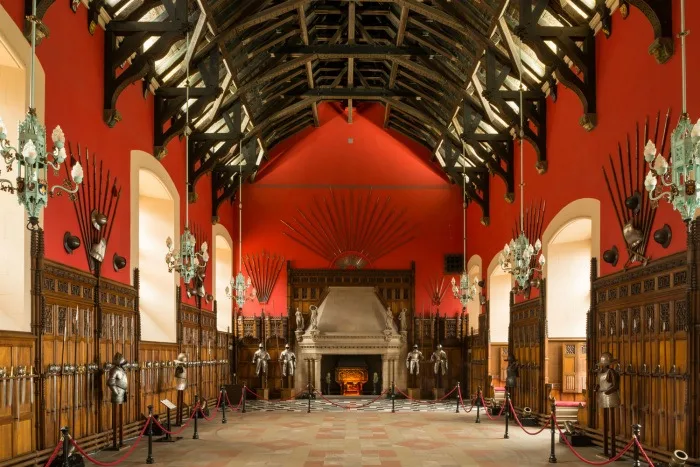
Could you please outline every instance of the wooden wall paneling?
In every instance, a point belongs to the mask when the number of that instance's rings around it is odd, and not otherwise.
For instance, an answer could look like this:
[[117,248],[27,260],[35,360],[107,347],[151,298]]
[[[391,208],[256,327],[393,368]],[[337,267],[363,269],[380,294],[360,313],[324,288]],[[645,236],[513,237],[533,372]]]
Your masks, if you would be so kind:
[[530,407],[534,413],[548,413],[548,405],[546,399],[545,385],[547,378],[546,297],[546,281],[542,280],[540,288],[540,294],[537,298],[518,303],[514,303],[514,296],[511,292],[509,335],[509,352],[514,354],[519,364],[519,376],[512,397],[514,406],[518,408]]
[[[686,326],[688,336],[685,355],[677,348],[673,360],[686,358],[687,366],[686,375],[679,371],[675,376],[673,384],[673,418],[678,421],[685,416],[687,420],[685,433],[677,427],[675,440],[678,446],[683,438],[687,447],[688,454],[694,458],[700,458],[700,406],[700,288],[699,284],[700,262],[700,223],[697,219],[690,224],[690,230],[688,234],[687,247],[688,280],[685,313],[688,321],[683,323],[683,309],[676,310],[675,314],[677,320],[674,332],[682,331]],[[683,406],[687,409],[684,414],[679,408]]]
[[94,309],[94,292],[97,280],[88,273],[50,261],[45,259],[41,278],[43,301],[42,373],[45,408],[41,416],[45,417],[44,431],[45,448],[55,445],[59,438],[59,428],[67,425],[77,439],[97,432],[97,426],[88,426],[88,414],[90,407],[85,374],[89,356],[88,342],[96,319]]
[[[116,353],[121,353],[127,361],[126,371],[129,385],[127,393],[127,402],[122,409],[123,423],[128,424],[142,419],[146,414],[137,412],[140,388],[139,381],[139,373],[137,369],[138,357],[137,334],[137,290],[133,287],[124,285],[101,277],[100,295],[99,297],[102,316],[102,336],[101,340],[107,353],[103,354],[103,367],[108,368],[104,363],[112,362]],[[110,391],[105,388],[106,404],[102,411],[110,417],[112,412]],[[111,419],[109,424],[104,426],[108,430],[111,426]]]
[[[141,341],[140,346],[140,365],[141,395],[141,407],[145,408],[149,405],[153,405],[155,413],[161,413],[165,411],[160,401],[166,399],[176,404],[176,393],[173,379],[174,369],[173,365],[166,365],[162,367],[161,362],[172,362],[176,359],[179,352],[178,345],[174,343],[151,342]],[[189,397],[189,393],[185,392],[185,404],[189,405],[192,401]]]
[[32,334],[4,331],[0,331],[0,367],[5,371],[5,377],[0,379],[0,461],[15,457],[33,451],[35,447],[34,425],[35,421],[34,413],[36,402],[34,387],[37,381],[32,382],[29,376],[33,366],[35,338]]
[[[202,337],[201,332],[201,314],[200,310],[193,306],[181,303],[179,315],[181,320],[180,326],[182,330],[182,339],[179,347],[179,351],[187,356],[188,362],[187,389],[185,397],[185,401],[194,401],[194,396],[199,395],[199,385],[201,376],[200,369]],[[170,386],[172,380],[170,367],[168,365],[165,370],[160,372],[162,378],[167,376],[168,382],[162,381],[166,386]],[[169,365],[170,361],[163,361],[159,363]]]
[[[688,401],[689,377],[694,362],[690,354],[689,298],[692,294],[688,281],[689,270],[688,259],[692,257],[692,243],[687,251],[653,261],[645,266],[599,278],[592,274],[592,304],[589,316],[588,336],[590,367],[597,363],[602,352],[611,352],[619,361],[618,366],[621,376],[620,391],[623,405],[616,411],[618,438],[631,439],[631,425],[639,422],[642,426],[641,439],[650,452],[655,452],[662,457],[676,449],[694,452],[698,440],[687,437],[690,426],[697,422],[689,417],[694,401]],[[589,374],[589,428],[602,427],[602,412],[597,405],[593,389],[597,374],[594,367]]]
[[486,306],[486,313],[478,316],[479,322],[479,328],[477,333],[474,333],[473,327],[470,331],[470,348],[471,352],[470,365],[470,374],[469,395],[475,395],[480,386],[485,398],[491,396],[490,392],[489,365],[489,338],[488,315],[489,305],[487,301]]

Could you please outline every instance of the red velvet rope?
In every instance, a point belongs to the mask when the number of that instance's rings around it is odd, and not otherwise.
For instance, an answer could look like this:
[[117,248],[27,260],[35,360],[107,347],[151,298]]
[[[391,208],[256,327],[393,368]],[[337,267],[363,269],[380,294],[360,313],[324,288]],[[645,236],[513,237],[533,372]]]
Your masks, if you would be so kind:
[[614,457],[605,461],[598,462],[594,461],[590,461],[582,457],[573,447],[570,443],[568,439],[556,422],[556,417],[554,417],[554,422],[559,432],[561,437],[574,455],[580,460],[586,464],[600,466],[609,464],[615,462],[621,458],[632,446],[635,440],[631,440],[623,449],[623,450]]
[[534,436],[539,434],[547,428],[552,421],[552,417],[548,418],[547,422],[539,431],[532,433],[527,431],[523,426],[518,418],[517,414],[515,410],[512,405],[512,403],[509,399],[509,404],[511,408],[511,410],[517,423],[524,432],[529,435]]
[[61,439],[56,446],[53,452],[49,458],[45,465],[45,467],[49,467],[58,455],[59,452],[63,445],[63,440]]
[[85,451],[77,443],[74,439],[71,439],[71,443],[87,460],[96,465],[104,467],[108,467],[115,466],[119,464],[128,458],[134,451],[139,444],[141,440],[144,436],[145,432],[149,425],[148,421],[154,419],[153,417],[149,416],[149,418],[146,422],[138,437],[132,446],[125,454],[125,455],[115,461],[106,463],[101,462],[93,458]]
[[[199,411],[199,412],[205,420],[210,421],[216,418],[216,413],[214,413],[211,417],[207,417],[204,413],[202,408],[200,406]],[[215,412],[219,408],[222,401],[222,391],[220,391],[216,406],[211,410]]]
[[480,396],[482,404],[482,407],[484,407],[486,416],[491,420],[495,420],[497,418],[501,417],[504,411],[505,405],[501,406],[501,410],[497,416],[493,417],[488,413],[488,408],[485,403],[483,396],[483,394],[480,395]]
[[634,443],[636,443],[640,450],[646,462],[652,467],[655,465],[651,459],[649,458],[644,449],[642,445],[639,441],[636,435],[633,435],[633,439]]
[[329,399],[326,398],[321,391],[316,391],[321,398],[322,399],[330,404],[345,410],[357,409],[361,409],[362,407],[366,407],[373,404],[383,397],[390,390],[386,389],[385,391],[380,394],[375,398],[365,404],[359,405],[346,405],[338,404]]
[[295,400],[297,399],[299,395],[296,395],[292,397],[285,399],[281,399],[277,401],[263,398],[255,392],[250,389],[246,386],[245,385],[245,389],[251,394],[255,395],[257,400],[263,401],[269,403],[274,403],[285,402]]
[[472,411],[474,407],[473,404],[468,410],[466,407],[463,402],[463,399],[461,391],[461,386],[458,391],[458,393],[460,404],[462,407],[465,413],[468,413]]
[[441,402],[451,395],[456,389],[457,391],[457,386],[454,387],[450,392],[446,394],[441,398],[437,400],[432,401],[419,399],[415,399],[409,396],[405,393],[397,386],[395,386],[399,393],[403,395],[406,399],[417,402],[429,404],[433,404]]
[[163,432],[172,436],[180,435],[194,418],[195,415],[200,408],[199,403],[192,411],[190,416],[184,423],[177,431],[168,431],[154,416],[154,423],[163,430]]
[[226,397],[227,405],[232,411],[238,411],[242,404],[243,398],[243,394],[242,394],[238,404],[235,408],[232,405],[229,398],[228,397],[228,393],[226,393]]

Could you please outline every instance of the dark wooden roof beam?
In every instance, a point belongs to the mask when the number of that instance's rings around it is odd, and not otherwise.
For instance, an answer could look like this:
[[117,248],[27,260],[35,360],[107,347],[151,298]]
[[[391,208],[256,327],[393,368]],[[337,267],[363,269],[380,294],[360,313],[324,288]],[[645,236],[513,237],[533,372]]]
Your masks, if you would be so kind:
[[[303,5],[296,8],[301,32],[302,41],[304,45],[309,45],[308,19],[305,13],[305,6]],[[309,90],[315,88],[313,68],[311,61],[307,61],[305,65],[308,85]],[[317,104],[313,102],[312,107],[312,111],[314,124],[315,128],[320,126]]]

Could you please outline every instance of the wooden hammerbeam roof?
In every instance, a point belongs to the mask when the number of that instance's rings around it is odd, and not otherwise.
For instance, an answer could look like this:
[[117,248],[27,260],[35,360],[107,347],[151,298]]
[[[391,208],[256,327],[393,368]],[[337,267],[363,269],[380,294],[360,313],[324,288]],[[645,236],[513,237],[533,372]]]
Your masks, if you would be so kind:
[[[514,201],[513,141],[519,126],[519,77],[522,73],[524,89],[525,138],[536,148],[538,170],[547,171],[545,98],[555,99],[558,83],[574,90],[582,105],[581,125],[591,131],[596,125],[594,34],[599,30],[611,34],[610,15],[619,8],[623,15],[633,5],[651,21],[656,40],[650,49],[660,63],[668,59],[673,51],[670,2],[663,0],[90,0],[81,0],[89,9],[89,30],[100,25],[106,29],[104,120],[111,127],[121,120],[117,104],[121,90],[141,79],[145,92],[155,93],[154,132],[154,155],[164,158],[168,141],[184,134],[185,80],[191,84],[190,193],[200,176],[213,170],[213,217],[222,202],[235,196],[238,176],[252,177],[275,145],[306,127],[319,124],[317,106],[321,101],[340,101],[347,107],[349,123],[353,117],[353,101],[374,101],[385,105],[384,126],[405,134],[431,150],[435,160],[452,180],[460,183],[464,173],[470,178],[465,196],[482,207],[484,224],[489,222],[489,180],[496,174],[506,185],[506,201]],[[40,17],[55,0],[40,0]],[[185,47],[185,32],[190,32],[191,50]],[[185,77],[185,59],[190,63],[190,77]]]

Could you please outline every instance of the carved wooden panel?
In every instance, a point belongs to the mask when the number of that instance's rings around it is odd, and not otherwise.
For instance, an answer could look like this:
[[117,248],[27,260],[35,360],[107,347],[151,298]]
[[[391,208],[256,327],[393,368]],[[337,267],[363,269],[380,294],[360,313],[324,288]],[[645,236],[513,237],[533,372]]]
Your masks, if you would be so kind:
[[[630,426],[634,423],[642,424],[642,440],[645,445],[667,452],[677,449],[688,450],[687,429],[696,422],[688,417],[689,341],[688,331],[687,270],[686,252],[684,252],[651,262],[646,266],[592,280],[592,295],[598,298],[588,317],[598,323],[597,330],[589,336],[594,365],[602,352],[611,352],[618,361],[617,368],[621,375],[620,390],[622,405],[617,411],[619,438],[629,439],[632,435]],[[593,392],[589,391],[589,423],[591,427],[602,427],[602,413],[598,408]],[[603,293],[607,295],[607,301],[599,300]],[[590,372],[589,379],[595,378],[595,372]],[[630,295],[622,292],[629,289]]]
[[520,408],[529,407],[536,413],[547,413],[546,397],[544,384],[547,379],[547,369],[545,363],[547,352],[545,282],[543,281],[540,290],[540,297],[519,303],[513,303],[513,295],[511,294],[509,334],[509,350],[515,357],[519,366],[519,375],[512,396],[514,406]]

